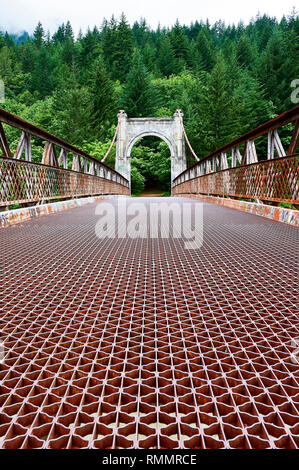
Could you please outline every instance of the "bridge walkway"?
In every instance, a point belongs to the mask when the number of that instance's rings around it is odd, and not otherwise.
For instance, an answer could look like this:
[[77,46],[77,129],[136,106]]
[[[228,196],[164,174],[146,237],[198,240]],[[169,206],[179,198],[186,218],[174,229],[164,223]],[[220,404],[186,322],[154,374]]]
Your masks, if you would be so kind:
[[[298,312],[298,253],[299,231],[295,227],[208,203],[203,203],[203,245],[198,249],[186,249],[181,238],[98,239],[95,233],[95,225],[99,219],[94,204],[39,218],[0,230],[1,339],[4,343],[5,360],[0,365],[1,395],[0,445],[10,448],[292,448],[299,447],[298,393],[299,369],[294,352],[299,333]],[[129,199],[129,204],[142,202],[149,208],[151,198]],[[170,202],[196,204],[200,202],[173,197]],[[117,200],[108,200],[109,204],[117,206]]]

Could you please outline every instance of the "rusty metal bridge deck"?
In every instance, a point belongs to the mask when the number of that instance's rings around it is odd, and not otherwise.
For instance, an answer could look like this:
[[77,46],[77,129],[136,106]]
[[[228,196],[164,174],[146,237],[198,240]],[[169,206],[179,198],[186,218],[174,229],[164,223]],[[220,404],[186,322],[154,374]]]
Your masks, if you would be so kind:
[[[299,365],[293,360],[294,340],[299,337],[298,310],[298,229],[260,217],[204,203],[204,244],[199,250],[185,250],[180,239],[108,239],[100,241],[95,235],[95,204],[4,228],[1,233],[1,338],[5,347],[5,360],[0,366],[0,444],[6,448],[299,448]],[[175,201],[182,205],[184,198]]]

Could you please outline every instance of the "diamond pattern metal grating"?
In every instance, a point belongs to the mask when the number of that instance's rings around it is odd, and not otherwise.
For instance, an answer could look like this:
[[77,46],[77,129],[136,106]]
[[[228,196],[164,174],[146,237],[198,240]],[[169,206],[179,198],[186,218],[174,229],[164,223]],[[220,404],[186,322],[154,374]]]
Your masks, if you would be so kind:
[[297,228],[210,204],[204,204],[204,244],[200,250],[185,250],[181,239],[108,239],[100,241],[95,236],[95,204],[1,229],[1,338],[4,343],[5,359],[0,365],[0,444],[5,448],[299,448],[299,365],[292,360],[293,340],[299,336],[298,313],[298,232]]

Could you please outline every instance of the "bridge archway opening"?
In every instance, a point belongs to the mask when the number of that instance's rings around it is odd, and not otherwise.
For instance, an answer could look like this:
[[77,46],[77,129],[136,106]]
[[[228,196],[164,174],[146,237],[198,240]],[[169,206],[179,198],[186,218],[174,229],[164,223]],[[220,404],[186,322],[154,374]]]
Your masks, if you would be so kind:
[[170,185],[176,176],[186,169],[186,162],[185,145],[182,122],[181,121],[182,118],[179,112],[174,113],[173,117],[158,118],[154,117],[142,118],[129,118],[125,112],[121,111],[118,116],[119,120],[119,128],[117,136],[117,141],[115,169],[131,182],[131,153],[134,146],[140,139],[144,139],[148,137],[157,137],[166,143],[170,151],[171,168]]
[[145,132],[132,139],[128,146],[128,150],[127,157],[131,164],[131,185],[132,193],[153,196],[157,195],[170,194],[171,188],[171,159],[173,155],[173,149],[170,141],[162,135],[158,133],[153,133]]

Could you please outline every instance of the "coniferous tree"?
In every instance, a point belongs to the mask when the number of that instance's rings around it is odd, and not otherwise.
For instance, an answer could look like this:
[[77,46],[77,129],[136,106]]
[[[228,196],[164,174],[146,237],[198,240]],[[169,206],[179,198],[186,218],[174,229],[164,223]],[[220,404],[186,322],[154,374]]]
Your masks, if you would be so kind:
[[5,40],[3,35],[0,31],[0,49],[5,46]]
[[163,41],[162,41],[160,50],[159,55],[159,68],[161,72],[164,76],[168,77],[176,72],[176,64],[174,52],[169,38],[167,35]]
[[197,47],[199,55],[200,67],[204,70],[208,72],[210,72],[214,66],[215,62],[214,56],[212,48],[207,32],[206,28],[202,28],[199,34],[198,35],[196,43],[197,43]]
[[60,43],[58,42],[62,43],[64,41],[65,37],[65,26],[63,22],[62,25],[59,26],[57,30],[53,35],[52,39],[55,44]]
[[[96,142],[96,148],[101,149],[109,144],[108,139],[113,131],[111,124],[115,123],[117,110],[124,106],[127,112],[132,116],[152,115],[169,116],[178,108],[183,108],[186,129],[190,140],[197,153],[202,155],[294,105],[290,100],[292,80],[299,77],[298,45],[299,27],[299,15],[295,11],[278,21],[266,15],[258,16],[247,25],[241,23],[226,27],[221,20],[212,25],[201,22],[182,27],[178,22],[172,27],[167,28],[159,26],[153,31],[144,19],[136,21],[131,29],[124,16],[118,21],[113,18],[104,22],[100,31],[95,27],[75,39],[70,22],[60,25],[51,40],[39,22],[31,39],[27,33],[17,34],[0,33],[0,77],[5,83],[6,100],[3,107],[79,145],[92,149],[92,144]],[[155,164],[155,150],[163,151],[149,140],[144,147],[140,143],[138,170],[148,179],[160,180],[152,167],[166,175],[164,164]],[[144,153],[148,156],[148,165],[140,162]],[[137,49],[132,66],[133,48]]]
[[93,127],[97,132],[101,132],[103,129],[107,131],[107,127],[111,126],[115,119],[116,110],[113,83],[110,78],[104,64],[102,57],[99,57],[96,63],[95,63],[93,71],[91,72],[88,84],[90,89],[91,107]]
[[0,73],[1,79],[4,79],[6,83],[10,80],[13,73],[13,63],[11,54],[10,49],[6,46],[4,46],[0,51]]
[[51,57],[49,55],[47,47],[44,44],[38,51],[36,57],[34,67],[32,71],[30,83],[30,88],[32,92],[36,91],[41,99],[46,96],[50,94],[53,89],[53,83],[52,70],[53,70]]
[[237,45],[237,58],[239,65],[243,66],[248,67],[254,68],[255,60],[256,55],[257,57],[257,51],[255,51],[251,43],[251,42],[246,34],[243,34],[239,39]]
[[35,29],[34,32],[34,43],[37,49],[38,48],[39,50],[44,43],[44,41],[45,33],[43,28],[41,22],[38,22],[38,24]]
[[153,75],[157,71],[157,67],[155,50],[149,42],[147,42],[143,50],[143,60],[146,67]]
[[131,59],[133,50],[133,45],[132,32],[130,27],[127,22],[126,17],[122,13],[120,21],[116,28],[115,40],[114,45],[114,50],[112,54],[112,74],[113,78],[118,80],[124,82],[127,74],[130,68]]
[[12,36],[6,32],[4,36],[4,41],[5,45],[11,49],[11,51],[15,51],[16,47],[16,44]]
[[149,39],[148,28],[145,18],[141,18],[140,22],[135,22],[132,29],[133,39],[136,45],[141,48],[144,48],[146,44],[148,39]]
[[260,16],[258,13],[255,23],[256,37],[257,43],[259,50],[264,50],[269,40],[273,33],[276,21],[266,15]]
[[194,39],[196,39],[203,26],[203,25],[196,20],[194,24],[191,24],[189,32],[189,35],[188,35],[191,40]]
[[90,118],[92,112],[91,105],[90,94],[86,86],[80,86],[74,69],[70,69],[65,65],[61,68],[58,80],[58,85],[53,96],[54,101],[53,106],[53,126],[57,135],[77,146],[82,146],[83,142],[92,134],[92,125]]
[[266,99],[264,90],[258,80],[251,76],[248,69],[240,71],[239,82],[234,92],[232,107],[235,117],[235,127],[234,131],[236,136],[248,131],[256,127],[266,121],[274,117],[274,107],[272,102]]
[[84,83],[87,79],[90,69],[92,68],[95,61],[98,57],[101,52],[101,47],[96,32],[92,31],[88,28],[86,35],[81,39],[80,44],[80,49],[76,53],[76,60],[81,71],[81,78],[80,76],[81,83]]
[[21,61],[23,70],[25,73],[30,72],[33,70],[35,61],[35,54],[34,47],[31,40],[27,38],[27,41],[22,45],[21,54]]
[[260,59],[259,70],[259,77],[265,88],[268,98],[272,100],[276,107],[278,112],[282,112],[284,110],[286,101],[289,97],[290,94],[289,81],[290,83],[289,70],[292,65],[290,62],[289,52],[287,48],[287,43],[284,34],[280,31],[276,30],[269,40],[265,49]]
[[170,39],[174,53],[177,64],[178,71],[181,71],[184,67],[186,65],[189,53],[189,46],[187,38],[183,28],[182,28],[177,20],[172,30],[170,35]]
[[125,17],[124,13],[122,13],[120,21],[117,26],[116,30],[115,39],[113,58],[112,73],[113,77],[121,82],[125,80],[130,67],[133,50],[133,40],[132,31]]
[[104,20],[102,27],[102,46],[105,64],[110,72],[112,69],[114,51],[115,45],[117,25],[117,22],[113,14],[110,21]]
[[74,40],[74,35],[72,27],[70,21],[67,21],[65,28],[65,33],[64,37],[67,41],[68,38],[72,43]]
[[122,106],[130,116],[139,117],[152,115],[157,107],[159,106],[159,96],[151,81],[150,75],[146,69],[142,60],[142,56],[138,50],[134,51],[131,69],[127,77],[124,87],[122,98]]
[[231,140],[235,135],[235,118],[232,107],[232,97],[228,89],[227,71],[223,56],[218,54],[215,65],[207,80],[207,85],[200,110],[203,118],[202,130],[206,153],[223,145]]

